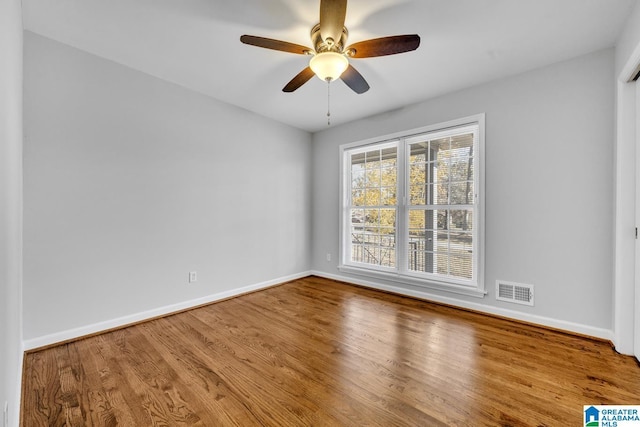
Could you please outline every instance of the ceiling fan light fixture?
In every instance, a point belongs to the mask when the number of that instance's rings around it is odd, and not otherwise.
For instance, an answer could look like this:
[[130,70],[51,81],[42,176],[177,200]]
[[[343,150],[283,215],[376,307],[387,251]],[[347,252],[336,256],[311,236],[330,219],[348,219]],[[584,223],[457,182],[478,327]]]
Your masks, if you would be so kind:
[[309,65],[313,72],[323,81],[333,81],[339,78],[344,71],[348,68],[349,62],[345,55],[335,52],[322,52],[313,56],[310,61]]
[[302,55],[313,55],[308,65],[284,86],[282,90],[287,93],[293,92],[312,79],[314,75],[326,82],[330,82],[339,78],[352,90],[359,95],[369,91],[369,85],[363,76],[349,63],[349,58],[358,59],[392,55],[413,51],[420,46],[420,37],[416,34],[411,34],[381,37],[357,42],[347,46],[347,41],[349,33],[344,25],[348,0],[320,0],[320,22],[312,27],[310,34],[312,48],[290,42],[245,34],[239,38],[242,43],[262,48]]

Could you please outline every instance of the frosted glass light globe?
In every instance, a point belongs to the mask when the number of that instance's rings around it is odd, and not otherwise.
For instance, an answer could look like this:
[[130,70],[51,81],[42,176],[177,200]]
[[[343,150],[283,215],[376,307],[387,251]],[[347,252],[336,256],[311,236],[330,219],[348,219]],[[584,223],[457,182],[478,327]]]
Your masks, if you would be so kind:
[[309,65],[313,72],[323,81],[332,81],[338,79],[342,73],[346,70],[349,64],[348,60],[345,55],[334,52],[323,52],[315,55],[311,58]]

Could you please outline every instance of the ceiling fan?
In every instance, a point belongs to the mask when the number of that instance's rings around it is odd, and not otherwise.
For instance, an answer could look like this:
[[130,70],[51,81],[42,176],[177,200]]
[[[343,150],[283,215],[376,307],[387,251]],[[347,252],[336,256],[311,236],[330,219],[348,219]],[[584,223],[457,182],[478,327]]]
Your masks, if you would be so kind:
[[362,75],[349,63],[349,58],[357,59],[397,54],[416,50],[420,43],[420,38],[417,34],[390,36],[363,41],[347,46],[348,30],[344,27],[347,5],[347,0],[320,0],[320,22],[311,29],[311,36],[312,48],[284,41],[249,35],[243,35],[240,39],[242,43],[264,48],[298,54],[312,56],[309,65],[283,87],[283,92],[292,92],[296,90],[316,75],[322,80],[330,82],[339,78],[356,93],[361,94],[369,90],[369,85]]

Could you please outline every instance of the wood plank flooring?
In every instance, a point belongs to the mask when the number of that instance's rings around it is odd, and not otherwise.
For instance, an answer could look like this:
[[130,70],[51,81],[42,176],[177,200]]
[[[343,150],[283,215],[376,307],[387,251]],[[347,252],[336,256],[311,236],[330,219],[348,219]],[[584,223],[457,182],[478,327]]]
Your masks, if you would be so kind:
[[640,368],[634,358],[618,355],[609,344],[314,277],[309,277],[248,295],[111,332],[27,354],[23,383],[22,426],[477,426],[582,426],[584,404],[640,404]]

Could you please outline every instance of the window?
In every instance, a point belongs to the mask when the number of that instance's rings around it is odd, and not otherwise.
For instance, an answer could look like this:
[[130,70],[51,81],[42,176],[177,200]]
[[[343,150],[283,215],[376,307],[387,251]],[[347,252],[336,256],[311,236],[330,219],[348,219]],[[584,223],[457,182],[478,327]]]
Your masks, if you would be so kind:
[[341,270],[423,286],[479,296],[485,295],[482,277],[483,257],[482,167],[484,116],[480,115],[385,138],[341,146],[342,172]]

